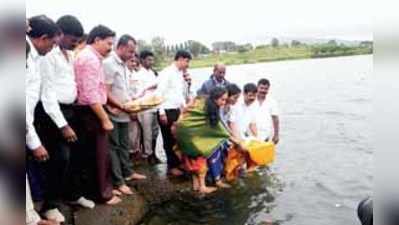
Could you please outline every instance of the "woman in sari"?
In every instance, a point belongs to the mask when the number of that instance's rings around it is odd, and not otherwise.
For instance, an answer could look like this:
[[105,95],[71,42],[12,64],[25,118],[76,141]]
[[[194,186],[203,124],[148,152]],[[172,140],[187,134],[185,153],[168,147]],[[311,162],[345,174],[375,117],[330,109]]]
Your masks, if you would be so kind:
[[230,141],[236,143],[226,128],[222,123],[220,115],[220,111],[225,105],[228,97],[227,90],[221,87],[215,87],[206,99],[199,97],[195,99],[192,105],[183,114],[181,118],[177,123],[176,128],[177,146],[181,153],[182,161],[186,170],[191,172],[193,180],[193,189],[202,193],[209,193],[214,192],[218,188],[206,186],[206,178],[207,174],[215,183],[217,187],[225,188],[230,186],[222,181],[222,177],[224,166],[224,161]]

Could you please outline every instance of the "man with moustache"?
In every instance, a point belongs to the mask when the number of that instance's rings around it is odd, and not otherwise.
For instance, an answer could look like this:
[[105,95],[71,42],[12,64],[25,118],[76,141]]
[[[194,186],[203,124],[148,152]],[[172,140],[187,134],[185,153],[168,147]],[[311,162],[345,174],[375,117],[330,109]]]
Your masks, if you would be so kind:
[[197,95],[209,95],[210,92],[213,88],[218,87],[226,87],[226,86],[231,83],[229,82],[225,79],[226,70],[226,66],[223,64],[219,63],[214,65],[213,73],[208,80],[204,82],[200,89],[198,90]]
[[279,141],[279,111],[277,103],[273,97],[269,93],[270,84],[269,80],[265,79],[259,79],[257,87],[257,96],[255,104],[257,107],[257,117],[256,121],[259,137],[261,140],[268,141],[273,141],[276,145]]
[[243,98],[238,101],[232,108],[232,111],[229,120],[230,128],[232,132],[234,137],[242,140],[246,139],[250,137],[257,137],[258,133],[257,134],[256,117],[256,107],[254,103],[256,99],[257,89],[256,85],[252,83],[249,83],[244,86],[244,93]]
[[116,50],[112,52],[110,56],[104,60],[104,69],[108,94],[108,101],[109,105],[107,105],[110,117],[114,127],[110,134],[109,139],[111,150],[110,154],[112,163],[112,171],[113,183],[116,188],[114,192],[120,194],[132,195],[134,193],[126,184],[125,180],[140,179],[145,179],[146,177],[133,171],[133,166],[129,156],[129,127],[130,117],[129,115],[130,111],[123,105],[132,100],[130,93],[130,72],[126,64],[134,55],[136,47],[136,40],[129,35],[126,34],[121,36],[117,44]]
[[[36,122],[40,135],[44,141],[44,144],[49,151],[50,159],[46,164],[45,172],[47,176],[48,188],[44,206],[45,208],[52,209],[58,208],[60,201],[63,197],[70,200],[74,204],[87,208],[92,208],[95,206],[94,202],[83,197],[83,190],[81,186],[82,170],[85,164],[82,160],[82,152],[78,148],[78,138],[75,131],[78,125],[74,104],[77,98],[77,94],[73,64],[73,50],[84,33],[83,27],[80,22],[76,17],[70,15],[66,15],[58,19],[57,23],[61,32],[58,46],[53,49],[50,53],[46,55],[41,66],[42,75],[41,102],[36,109]],[[67,193],[65,197],[63,193]]]
[[87,41],[87,45],[78,55],[74,63],[78,95],[77,98],[77,104],[79,105],[78,114],[81,124],[81,129],[78,135],[83,141],[82,150],[91,151],[92,157],[91,166],[96,169],[94,173],[96,177],[96,196],[99,201],[110,205],[114,205],[120,203],[121,199],[113,194],[113,190],[111,177],[110,162],[108,146],[108,134],[114,127],[104,107],[107,102],[107,91],[105,83],[105,78],[103,64],[103,59],[111,52],[115,35],[113,31],[107,27],[102,25],[98,25],[92,29],[88,35]]
[[167,158],[168,170],[168,174],[174,176],[180,176],[184,173],[179,169],[180,161],[173,149],[176,142],[176,140],[172,134],[172,126],[178,119],[182,111],[186,104],[184,93],[185,88],[184,86],[185,82],[183,76],[183,71],[187,70],[189,66],[189,62],[193,58],[189,52],[183,50],[179,50],[175,55],[174,62],[159,73],[158,87],[156,91],[156,95],[165,99],[159,108],[158,116],[163,140],[163,144]]
[[[42,141],[39,137],[33,123],[34,121],[34,111],[40,98],[40,88],[42,84],[41,70],[40,67],[44,56],[52,50],[56,42],[56,37],[59,32],[59,28],[51,19],[43,15],[35,16],[28,19],[29,28],[27,31],[27,35],[26,40],[28,44],[29,52],[27,52],[27,71],[25,83],[26,98],[25,102],[26,106],[26,145],[28,150],[27,154],[28,158],[27,165],[28,169],[31,164],[37,164],[29,159],[32,158],[36,160],[39,165],[43,164],[51,158],[47,150],[42,143]],[[65,221],[64,216],[57,210],[48,211],[48,210],[43,214],[46,218],[59,222]],[[39,219],[37,215],[30,218],[34,222],[38,222]],[[46,221],[42,221],[38,223],[43,223]]]

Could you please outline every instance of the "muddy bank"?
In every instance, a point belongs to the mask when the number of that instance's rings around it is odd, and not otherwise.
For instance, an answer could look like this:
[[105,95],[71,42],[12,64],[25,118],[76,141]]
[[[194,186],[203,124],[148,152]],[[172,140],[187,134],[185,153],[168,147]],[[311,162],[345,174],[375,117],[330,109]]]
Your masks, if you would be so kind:
[[149,179],[142,181],[136,181],[128,182],[128,185],[134,189],[135,194],[131,196],[124,196],[122,202],[116,206],[97,205],[93,210],[78,208],[72,208],[68,206],[63,206],[61,210],[67,218],[67,225],[133,225],[138,224],[151,209],[153,207],[161,203],[186,194],[191,195],[191,186],[189,179],[179,178],[168,179],[166,175],[166,164],[161,164],[156,166],[140,165],[137,169],[137,171],[147,175]]

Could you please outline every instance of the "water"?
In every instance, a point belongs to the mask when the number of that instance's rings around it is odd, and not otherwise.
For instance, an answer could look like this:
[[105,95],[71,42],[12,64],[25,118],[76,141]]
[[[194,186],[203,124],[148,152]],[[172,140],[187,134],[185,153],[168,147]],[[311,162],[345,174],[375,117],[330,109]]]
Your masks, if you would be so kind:
[[[263,170],[256,174],[239,180],[231,190],[224,191],[204,198],[184,197],[165,203],[150,214],[143,224],[148,225],[191,225],[200,224],[223,225],[268,224],[264,221],[272,220],[274,225],[344,225],[359,224],[356,217],[356,206],[361,199],[372,194],[373,151],[370,139],[372,134],[370,125],[371,103],[371,92],[372,56],[353,56],[346,57],[276,62],[250,65],[228,66],[227,71],[227,79],[241,85],[266,77],[271,81],[271,94],[278,100],[281,112],[280,118],[281,126],[280,143],[277,150],[277,158],[269,170]],[[191,70],[195,89],[211,74],[212,68]]]

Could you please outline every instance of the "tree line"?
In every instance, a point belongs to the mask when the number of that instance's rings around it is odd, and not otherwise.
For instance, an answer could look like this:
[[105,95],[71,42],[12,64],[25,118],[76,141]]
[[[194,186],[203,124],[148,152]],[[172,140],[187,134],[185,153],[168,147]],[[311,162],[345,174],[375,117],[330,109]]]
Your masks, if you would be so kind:
[[204,44],[198,41],[190,40],[180,43],[168,45],[163,37],[158,36],[153,38],[150,42],[143,40],[138,40],[138,51],[147,50],[151,50],[155,55],[156,65],[160,66],[163,63],[173,57],[178,50],[185,50],[190,52],[194,58],[205,57],[211,53],[218,54],[229,52],[233,52],[242,53],[251,51],[255,49],[259,50],[273,48],[296,48],[301,47],[309,49],[312,53],[312,57],[322,57],[332,55],[346,55],[354,52],[371,53],[373,52],[373,41],[363,41],[357,46],[349,46],[342,43],[339,43],[335,40],[330,40],[326,43],[310,44],[303,43],[297,40],[293,40],[289,43],[281,43],[278,38],[272,38],[270,42],[254,47],[251,43],[243,44],[238,44],[232,41],[218,41],[211,44],[211,49]]

